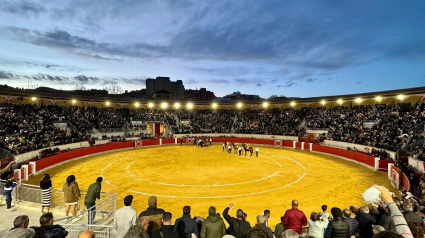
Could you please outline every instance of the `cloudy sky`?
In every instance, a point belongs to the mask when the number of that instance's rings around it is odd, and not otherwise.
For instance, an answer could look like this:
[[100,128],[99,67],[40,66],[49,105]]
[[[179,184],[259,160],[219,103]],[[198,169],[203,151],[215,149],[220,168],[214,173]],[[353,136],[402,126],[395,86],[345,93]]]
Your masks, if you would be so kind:
[[325,0],[321,1],[247,0],[240,1],[214,0],[199,1],[175,0],[117,0],[89,1],[85,0],[51,1],[25,1],[7,0],[0,5],[0,83],[18,87],[28,87],[28,84],[64,89],[72,89],[77,85],[83,85],[89,88],[100,88],[113,82],[128,90],[145,88],[144,80],[149,77],[168,76],[173,80],[183,80],[185,87],[194,89],[204,87],[221,97],[239,89],[242,93],[257,94],[263,97],[278,95],[302,97],[343,94],[425,86],[425,1],[376,0],[354,1]]

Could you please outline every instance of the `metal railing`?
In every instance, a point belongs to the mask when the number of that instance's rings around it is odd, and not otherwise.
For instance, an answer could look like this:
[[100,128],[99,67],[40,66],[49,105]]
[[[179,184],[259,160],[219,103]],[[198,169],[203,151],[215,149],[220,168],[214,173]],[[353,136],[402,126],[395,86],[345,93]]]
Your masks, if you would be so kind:
[[83,231],[90,230],[94,232],[96,238],[112,238],[116,237],[115,232],[113,232],[114,226],[112,225],[98,225],[78,224],[65,224],[57,223],[55,220],[55,224],[59,225],[63,227],[68,231],[68,235],[67,238],[77,238]]

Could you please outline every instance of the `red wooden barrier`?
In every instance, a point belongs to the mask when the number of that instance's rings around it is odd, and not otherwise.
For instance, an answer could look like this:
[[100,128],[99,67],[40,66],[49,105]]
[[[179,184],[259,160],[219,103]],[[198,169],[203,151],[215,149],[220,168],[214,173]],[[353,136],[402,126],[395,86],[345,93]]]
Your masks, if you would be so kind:
[[296,142],[296,147],[297,149],[301,149],[301,143],[300,142]]
[[388,171],[388,164],[393,163],[394,163],[393,161],[379,160],[379,171]]
[[175,139],[163,139],[162,142],[162,144],[175,144]]
[[403,173],[401,173],[401,184],[405,190],[410,191],[410,182],[407,176]]
[[159,145],[159,140],[145,139],[147,140],[142,140],[142,146],[158,145]]

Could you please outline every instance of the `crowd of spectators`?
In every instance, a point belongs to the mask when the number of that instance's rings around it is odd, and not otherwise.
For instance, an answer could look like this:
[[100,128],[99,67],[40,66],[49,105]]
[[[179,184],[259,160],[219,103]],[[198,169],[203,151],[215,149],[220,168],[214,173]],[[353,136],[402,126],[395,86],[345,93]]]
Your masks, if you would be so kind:
[[[124,206],[116,211],[115,215],[116,227],[116,238],[132,238],[137,237],[150,238],[297,238],[301,237],[316,238],[337,238],[341,237],[348,238],[358,237],[365,238],[423,238],[425,230],[424,216],[425,212],[425,200],[419,200],[409,194],[403,193],[398,198],[385,187],[375,185],[374,188],[380,191],[379,197],[375,202],[360,206],[351,206],[346,208],[332,207],[329,211],[327,205],[318,206],[317,210],[306,215],[301,209],[302,205],[296,200],[292,200],[291,204],[292,208],[281,214],[280,222],[273,226],[268,222],[271,216],[276,216],[274,211],[266,210],[261,214],[255,215],[255,223],[251,224],[247,219],[248,215],[240,208],[231,213],[234,203],[223,209],[221,216],[214,206],[208,208],[208,217],[192,216],[191,207],[187,205],[183,207],[183,215],[176,219],[171,213],[158,207],[158,199],[154,196],[148,197],[148,208],[137,215],[137,211],[132,207],[133,201],[133,195],[127,195],[124,199]],[[63,227],[53,224],[53,213],[46,213],[40,217],[40,226],[29,226],[29,217],[24,215],[16,217],[13,223],[13,228],[8,231],[4,237],[22,237],[26,238],[41,237],[67,237],[68,233]],[[85,231],[78,237],[95,237]],[[175,221],[173,226],[172,221],[173,217]]]
[[[0,147],[19,154],[34,150],[70,143],[88,140],[91,129],[127,128],[129,134],[148,138],[146,122],[153,121],[167,122],[173,132],[181,134],[198,133],[231,133],[300,136],[305,134],[306,129],[322,129],[328,132],[322,135],[323,139],[340,141],[396,151],[401,148],[424,139],[423,134],[416,132],[413,128],[425,122],[425,104],[411,106],[390,104],[347,107],[332,107],[325,109],[304,108],[300,110],[286,109],[206,110],[180,110],[174,109],[166,110],[144,109],[81,107],[45,106],[6,104],[0,107]],[[425,156],[422,145],[414,151],[415,157],[425,160]],[[54,125],[59,122],[68,123],[66,128],[60,128]]]

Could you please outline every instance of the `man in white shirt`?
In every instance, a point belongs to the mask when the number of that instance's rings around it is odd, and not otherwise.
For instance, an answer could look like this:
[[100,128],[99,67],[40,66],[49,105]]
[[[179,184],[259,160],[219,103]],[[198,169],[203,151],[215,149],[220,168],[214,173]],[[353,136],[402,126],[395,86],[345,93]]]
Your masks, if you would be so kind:
[[256,147],[256,157],[258,157],[259,149],[260,148]]
[[119,238],[123,238],[131,226],[137,225],[136,224],[137,218],[137,214],[136,210],[131,207],[133,196],[129,195],[124,198],[124,203],[125,207],[123,207],[117,210],[115,216],[116,224],[117,222],[116,229],[116,237]]

